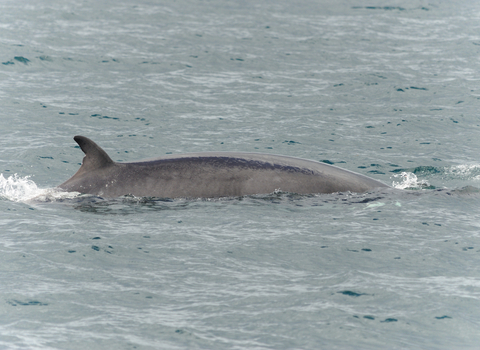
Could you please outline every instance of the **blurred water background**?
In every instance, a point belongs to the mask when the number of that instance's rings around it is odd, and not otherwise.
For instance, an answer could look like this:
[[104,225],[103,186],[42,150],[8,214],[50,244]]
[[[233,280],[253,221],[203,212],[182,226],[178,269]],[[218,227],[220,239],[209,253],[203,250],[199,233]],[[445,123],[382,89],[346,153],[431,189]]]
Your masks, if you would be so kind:
[[[480,3],[469,1],[374,0],[224,1],[217,0],[133,1],[3,0],[0,4],[0,302],[0,349],[320,349],[477,349],[480,342],[480,157],[480,99]],[[69,178],[78,168],[83,155],[71,137],[78,134],[92,138],[118,162],[193,151],[253,151],[288,155],[331,163],[378,179],[403,190],[385,193],[298,196],[284,193],[213,200],[171,200],[124,198],[114,200],[54,193],[51,189]]]

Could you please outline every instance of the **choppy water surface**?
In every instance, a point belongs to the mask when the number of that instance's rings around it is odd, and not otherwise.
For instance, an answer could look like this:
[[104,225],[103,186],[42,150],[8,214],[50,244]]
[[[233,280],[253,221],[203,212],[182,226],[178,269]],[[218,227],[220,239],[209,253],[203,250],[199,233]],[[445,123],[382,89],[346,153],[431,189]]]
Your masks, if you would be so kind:
[[[476,349],[480,341],[480,233],[479,93],[480,7],[475,2],[371,1],[232,2],[222,1],[132,2],[4,1],[0,4],[0,262],[0,348],[11,349],[269,349],[386,349]],[[376,178],[396,188],[382,192],[302,196],[287,193],[209,200],[166,200],[128,197],[111,200],[58,192],[52,189],[75,173],[84,155],[71,138],[78,133],[94,139],[118,162],[192,151],[252,151],[289,155],[326,162]]]

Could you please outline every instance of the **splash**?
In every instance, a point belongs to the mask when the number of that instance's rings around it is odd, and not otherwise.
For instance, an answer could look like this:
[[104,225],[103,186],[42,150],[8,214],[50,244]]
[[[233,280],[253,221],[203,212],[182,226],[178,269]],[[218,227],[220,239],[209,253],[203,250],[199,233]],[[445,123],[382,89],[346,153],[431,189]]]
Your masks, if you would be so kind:
[[6,178],[0,173],[0,199],[8,200],[18,202],[23,202],[36,201],[45,202],[54,201],[58,199],[72,198],[77,196],[79,193],[71,192],[63,192],[53,188],[40,189],[33,180],[30,180],[30,176],[21,177],[15,174]]
[[392,187],[399,189],[423,189],[430,188],[430,187],[429,183],[425,180],[418,180],[417,176],[414,173],[410,172],[402,172],[402,173],[394,175],[392,176],[395,177],[401,177],[401,181],[397,182],[393,181],[392,183]]

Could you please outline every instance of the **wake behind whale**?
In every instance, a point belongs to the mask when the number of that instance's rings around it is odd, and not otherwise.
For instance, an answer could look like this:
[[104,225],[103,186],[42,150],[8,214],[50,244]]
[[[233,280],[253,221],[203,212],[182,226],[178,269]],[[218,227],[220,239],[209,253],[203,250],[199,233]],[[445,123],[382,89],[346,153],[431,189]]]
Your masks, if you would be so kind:
[[223,152],[201,152],[167,156],[150,160],[124,163],[114,162],[103,149],[91,140],[83,136],[75,136],[74,139],[85,154],[82,165],[75,175],[57,187],[63,190],[96,195],[107,198],[112,198],[128,195],[139,197],[186,198],[209,198],[228,197],[271,193],[277,191],[305,194],[352,192],[361,193],[388,186],[374,179],[334,166],[314,161],[285,156],[257,153]]

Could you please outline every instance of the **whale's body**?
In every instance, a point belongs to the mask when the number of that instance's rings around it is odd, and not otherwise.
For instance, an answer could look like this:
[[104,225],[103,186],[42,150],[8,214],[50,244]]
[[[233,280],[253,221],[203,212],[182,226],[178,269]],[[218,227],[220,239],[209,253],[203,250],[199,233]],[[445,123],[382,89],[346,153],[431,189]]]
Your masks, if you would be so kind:
[[133,195],[139,197],[186,198],[210,198],[272,193],[278,191],[306,194],[344,192],[348,191],[360,193],[387,186],[381,182],[359,174],[330,165],[314,161],[285,156],[257,153],[214,152],[191,153],[179,155],[171,155],[155,159],[135,162],[121,163],[112,161],[105,151],[90,139],[82,136],[73,137],[85,154],[82,165],[75,175],[57,187],[64,190],[96,195],[107,198],[113,198],[125,195]]

